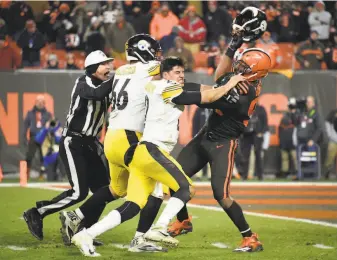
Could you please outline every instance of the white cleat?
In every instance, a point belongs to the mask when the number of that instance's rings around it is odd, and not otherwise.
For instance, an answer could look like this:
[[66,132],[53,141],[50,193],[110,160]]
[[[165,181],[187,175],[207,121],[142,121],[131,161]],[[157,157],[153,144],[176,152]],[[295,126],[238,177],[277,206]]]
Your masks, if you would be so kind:
[[173,246],[178,246],[179,242],[180,241],[170,236],[168,232],[167,234],[167,229],[166,227],[154,226],[144,235],[145,237],[145,239],[156,242],[162,242],[168,245]]
[[87,232],[85,228],[84,229],[73,236],[71,241],[72,241],[73,244],[77,246],[84,256],[93,257],[97,257],[101,255],[95,251],[95,248],[93,244],[93,239]]
[[133,252],[138,252],[136,253],[145,252],[165,252],[169,251],[167,249],[150,242],[146,241],[146,240],[144,237],[144,235],[143,235],[133,238],[130,244],[128,251]]
[[59,213],[59,218],[61,222],[61,229],[60,229],[63,241],[66,246],[70,246],[72,237],[77,233],[81,220],[74,211],[70,211],[68,212],[64,211]]

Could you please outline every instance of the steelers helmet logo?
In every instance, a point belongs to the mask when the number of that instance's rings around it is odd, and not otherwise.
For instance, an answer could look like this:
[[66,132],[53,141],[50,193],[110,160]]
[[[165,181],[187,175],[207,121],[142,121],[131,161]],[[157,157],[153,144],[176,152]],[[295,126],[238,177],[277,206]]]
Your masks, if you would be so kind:
[[138,48],[142,51],[147,50],[150,46],[150,45],[147,41],[143,40],[140,40],[138,43]]
[[267,21],[265,20],[263,20],[260,25],[260,29],[263,31],[266,31],[267,27]]

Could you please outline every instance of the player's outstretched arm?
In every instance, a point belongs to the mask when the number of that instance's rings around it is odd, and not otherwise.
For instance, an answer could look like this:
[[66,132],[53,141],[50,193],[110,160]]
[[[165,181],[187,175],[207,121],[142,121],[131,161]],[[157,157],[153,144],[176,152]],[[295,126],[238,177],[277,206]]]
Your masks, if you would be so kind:
[[216,101],[227,94],[231,89],[235,87],[238,83],[246,80],[246,77],[245,77],[240,74],[239,74],[232,77],[231,78],[226,84],[218,88],[206,90],[201,92],[201,104],[210,103],[212,103]]
[[235,53],[241,46],[243,42],[242,38],[237,35],[234,35],[225,53],[221,56],[219,64],[215,71],[214,78],[215,81],[221,76],[226,73],[231,71],[232,61]]

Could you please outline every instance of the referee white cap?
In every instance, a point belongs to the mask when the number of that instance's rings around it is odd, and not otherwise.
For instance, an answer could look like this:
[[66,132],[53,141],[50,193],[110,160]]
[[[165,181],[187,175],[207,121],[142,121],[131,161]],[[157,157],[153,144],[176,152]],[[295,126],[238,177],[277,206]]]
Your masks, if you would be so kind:
[[111,58],[108,58],[102,51],[98,50],[92,52],[86,57],[85,62],[85,68],[87,68],[89,66],[102,63],[107,61],[111,61],[115,59]]

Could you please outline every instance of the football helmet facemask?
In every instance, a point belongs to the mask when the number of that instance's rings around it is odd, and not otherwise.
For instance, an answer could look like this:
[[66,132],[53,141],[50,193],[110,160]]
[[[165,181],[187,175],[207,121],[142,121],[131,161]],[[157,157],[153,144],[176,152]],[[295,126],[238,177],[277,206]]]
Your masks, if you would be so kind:
[[259,39],[266,30],[267,28],[267,21],[266,14],[258,8],[252,7],[245,7],[240,13],[234,20],[232,26],[232,35],[240,36],[244,42],[250,42]]
[[128,61],[140,61],[143,63],[147,63],[152,60],[157,60],[161,58],[161,47],[159,43],[153,38],[149,35],[147,34],[137,34],[128,39],[128,40],[125,45],[125,49],[126,55]]

